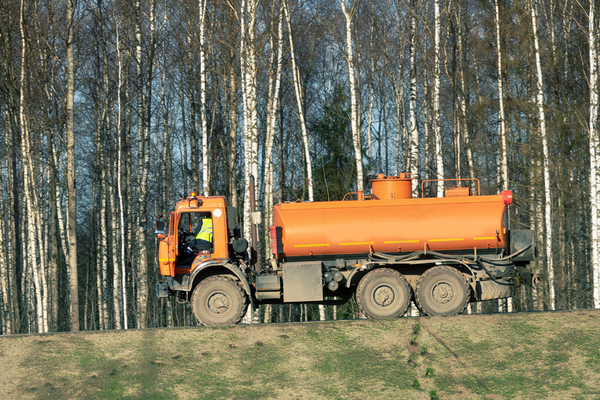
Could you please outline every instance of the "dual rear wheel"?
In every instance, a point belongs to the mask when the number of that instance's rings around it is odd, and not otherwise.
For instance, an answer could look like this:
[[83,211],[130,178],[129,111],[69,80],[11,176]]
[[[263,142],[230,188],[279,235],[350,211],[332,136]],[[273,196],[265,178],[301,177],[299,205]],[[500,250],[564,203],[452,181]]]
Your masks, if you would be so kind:
[[[356,292],[356,300],[362,312],[369,318],[376,319],[396,318],[404,315],[410,303],[411,297],[411,288],[407,281],[398,271],[388,268],[378,268],[365,275],[358,284]],[[467,306],[470,296],[469,285],[460,271],[448,266],[437,266],[426,271],[419,280],[415,294],[415,299],[418,306],[423,313],[433,316],[448,316],[462,313]]]

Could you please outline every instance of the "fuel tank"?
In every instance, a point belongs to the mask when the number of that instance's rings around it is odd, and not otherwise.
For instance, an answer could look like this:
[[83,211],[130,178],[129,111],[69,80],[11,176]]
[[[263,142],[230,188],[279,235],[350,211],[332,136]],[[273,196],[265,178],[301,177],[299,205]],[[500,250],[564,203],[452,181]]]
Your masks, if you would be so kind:
[[510,204],[512,194],[508,191],[499,195],[479,196],[469,196],[468,189],[448,190],[444,198],[411,198],[410,180],[406,176],[384,177],[380,175],[373,183],[373,196],[358,196],[358,200],[319,202],[281,203],[276,205],[273,210],[274,225],[271,230],[276,246],[272,246],[277,258],[340,256],[377,252],[402,253],[421,250],[442,251],[464,250],[472,253],[474,249],[501,249],[505,247],[508,233],[506,210],[506,204]]

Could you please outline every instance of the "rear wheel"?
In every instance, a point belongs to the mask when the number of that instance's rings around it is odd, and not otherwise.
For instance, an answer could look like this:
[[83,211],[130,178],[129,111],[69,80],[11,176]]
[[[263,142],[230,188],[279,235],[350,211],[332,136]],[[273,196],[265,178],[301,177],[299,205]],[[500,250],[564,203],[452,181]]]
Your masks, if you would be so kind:
[[415,297],[419,308],[426,314],[432,316],[447,316],[456,315],[462,313],[466,307],[470,296],[468,283],[460,271],[454,268],[447,266],[439,266],[427,270],[422,276],[418,284]]
[[411,292],[410,287],[405,278],[398,272],[392,269],[386,268],[380,268],[372,271],[365,275],[358,284],[356,292],[356,299],[359,306],[362,311],[368,318],[375,319],[395,318],[403,315],[406,311],[409,305]]
[[191,301],[191,306],[195,317],[201,325],[229,325],[238,323],[243,316],[247,307],[247,297],[241,286],[235,281],[229,277],[220,275],[208,278],[203,281],[194,289]]

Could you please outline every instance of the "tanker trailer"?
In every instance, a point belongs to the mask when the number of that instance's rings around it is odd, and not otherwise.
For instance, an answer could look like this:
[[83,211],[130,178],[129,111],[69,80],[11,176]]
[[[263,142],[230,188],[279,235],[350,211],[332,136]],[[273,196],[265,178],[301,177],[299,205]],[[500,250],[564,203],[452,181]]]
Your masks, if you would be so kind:
[[[505,191],[498,195],[481,196],[478,189],[472,197],[468,187],[447,188],[443,198],[412,198],[411,174],[388,177],[380,174],[372,182],[372,196],[356,193],[356,200],[321,202],[281,203],[274,206],[271,245],[277,268],[281,270],[283,302],[323,301],[328,297],[348,298],[353,295],[364,314],[372,319],[403,316],[413,298],[422,312],[428,315],[453,315],[463,312],[468,302],[510,297],[521,283],[531,284],[532,274],[527,267],[535,254],[533,230],[509,230],[508,208],[512,202],[512,191]],[[256,293],[261,296],[259,285]]]

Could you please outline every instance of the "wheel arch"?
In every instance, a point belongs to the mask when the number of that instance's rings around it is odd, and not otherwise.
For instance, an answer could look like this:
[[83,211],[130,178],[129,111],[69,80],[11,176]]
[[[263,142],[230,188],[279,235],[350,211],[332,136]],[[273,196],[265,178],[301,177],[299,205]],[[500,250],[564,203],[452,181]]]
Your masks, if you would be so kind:
[[256,308],[250,285],[245,275],[239,267],[231,263],[218,263],[212,262],[201,265],[194,269],[190,277],[190,285],[187,291],[192,292],[198,284],[199,284],[204,280],[212,276],[219,275],[226,275],[234,277],[239,280],[251,303],[253,309]]

